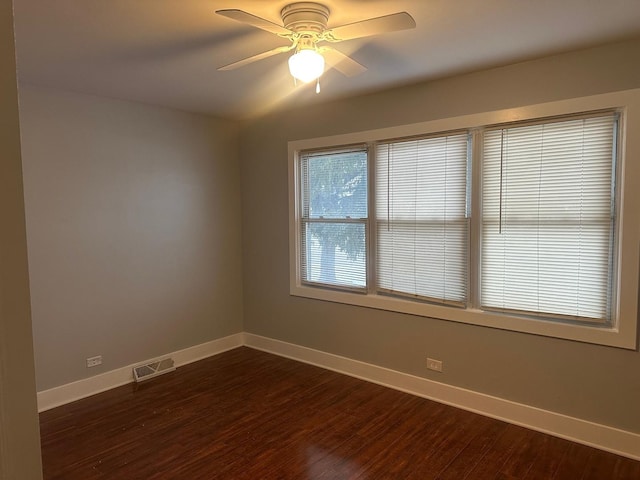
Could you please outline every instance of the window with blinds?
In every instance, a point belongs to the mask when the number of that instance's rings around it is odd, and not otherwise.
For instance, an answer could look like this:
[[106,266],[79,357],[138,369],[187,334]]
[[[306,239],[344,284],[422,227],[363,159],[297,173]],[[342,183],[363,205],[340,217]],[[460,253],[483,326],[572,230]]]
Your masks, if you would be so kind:
[[[349,147],[328,146],[330,138],[290,142],[290,199],[290,282],[290,294],[316,299],[599,344],[636,348],[640,253],[636,250],[640,237],[636,215],[640,208],[638,164],[630,161],[640,147],[629,134],[629,123],[640,116],[640,94],[633,94],[637,101],[580,99],[568,107],[566,102],[541,105],[531,111],[493,112],[406,126],[337,136],[335,145],[353,145]],[[525,121],[495,123],[503,119],[528,117]]]
[[301,276],[303,282],[356,290],[365,290],[367,283],[367,269],[368,179],[367,152],[365,148],[317,152],[303,152],[300,157],[301,229],[300,241],[301,245]]
[[484,134],[482,177],[481,266],[481,304],[483,309],[521,312],[588,322],[605,323],[611,321],[611,297],[614,262],[615,200],[614,190],[617,126],[618,119],[615,114],[487,130]]
[[467,176],[468,168],[469,135],[465,133],[384,143],[377,145],[375,171],[376,255],[376,279],[378,292],[411,297],[432,302],[465,305],[467,296],[468,222]]

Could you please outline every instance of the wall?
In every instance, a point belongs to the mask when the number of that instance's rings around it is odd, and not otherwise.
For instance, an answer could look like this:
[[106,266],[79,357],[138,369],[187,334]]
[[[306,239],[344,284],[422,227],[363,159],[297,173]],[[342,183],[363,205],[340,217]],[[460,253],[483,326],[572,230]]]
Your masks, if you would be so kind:
[[[240,172],[237,156],[237,125],[231,122],[144,105],[21,85],[20,100],[28,245],[37,386],[40,391],[242,331],[242,298]],[[103,365],[88,370],[84,359],[95,355],[103,356]]]
[[0,479],[36,480],[42,478],[41,471],[39,428],[36,403],[32,337],[29,304],[29,287],[21,163],[20,141],[12,5],[11,0],[1,0],[0,5],[0,217],[2,224],[0,231]]
[[[287,141],[393,126],[640,87],[640,39],[637,39],[456,77],[391,90],[384,92],[271,115],[246,122],[241,135],[243,195],[243,243],[245,331],[351,358],[503,398],[634,432],[640,433],[640,356],[638,352],[475,326],[289,296]],[[426,371],[426,356],[444,360],[445,372],[440,374]]]

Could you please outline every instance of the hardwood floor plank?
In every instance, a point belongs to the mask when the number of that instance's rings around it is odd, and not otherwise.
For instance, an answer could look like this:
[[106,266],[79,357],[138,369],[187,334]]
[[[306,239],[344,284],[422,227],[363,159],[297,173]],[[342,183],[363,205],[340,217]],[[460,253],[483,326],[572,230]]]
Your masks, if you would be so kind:
[[538,452],[532,466],[524,477],[524,480],[544,480],[553,478],[560,465],[563,460],[564,456],[570,445],[568,441],[548,435],[544,435],[542,444],[538,447]]
[[430,451],[429,446],[439,440],[445,430],[452,429],[459,417],[452,415],[443,420],[447,407],[430,402],[429,408],[424,408],[423,401],[414,398],[411,402],[413,408],[398,419],[394,420],[394,415],[391,411],[388,416],[380,418],[381,421],[368,422],[367,428],[359,430],[356,436],[334,451],[338,455],[358,461],[364,470],[355,478],[394,478],[410,467],[417,466],[424,458],[424,454]]
[[580,444],[570,442],[570,444],[565,453],[552,479],[552,480],[581,479],[591,456],[596,450]]
[[531,431],[527,431],[524,435],[523,441],[518,444],[499,472],[506,478],[512,478],[523,479],[527,474],[531,468],[537,456],[538,452],[544,441],[544,434]]
[[640,480],[640,462],[633,461],[629,459],[618,457],[614,468],[613,477],[619,480]]
[[551,480],[640,479],[640,463],[329,371],[246,348],[241,348],[189,365],[140,385],[126,385],[40,414],[44,480],[324,480],[456,479]]
[[595,453],[590,456],[585,470],[582,477],[582,480],[600,480],[610,478],[614,478],[616,465],[619,457],[613,454],[606,452],[601,452],[596,455]]
[[507,461],[526,439],[527,430],[521,427],[508,424],[503,432],[496,441],[492,448],[486,451],[476,466],[467,474],[466,479],[481,480],[492,480],[496,477]]
[[480,431],[438,477],[438,480],[463,480],[473,471],[484,456],[487,451],[491,449],[501,435],[506,429],[508,424],[494,419],[485,429]]

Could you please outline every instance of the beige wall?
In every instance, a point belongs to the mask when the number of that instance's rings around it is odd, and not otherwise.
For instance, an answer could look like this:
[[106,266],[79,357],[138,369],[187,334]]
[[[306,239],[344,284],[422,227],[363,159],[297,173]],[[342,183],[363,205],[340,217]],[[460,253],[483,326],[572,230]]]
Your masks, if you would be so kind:
[[20,149],[20,140],[13,28],[12,1],[2,0],[0,4],[0,217],[2,224],[0,231],[0,480],[35,480],[41,478],[40,445],[35,391],[33,353],[29,304],[29,288]]
[[[22,86],[20,101],[28,246],[37,385],[39,391],[242,331],[240,172],[237,156],[237,125],[232,122],[128,102]],[[86,357],[103,355],[103,366],[86,369]]]
[[[549,410],[640,433],[640,356],[638,352],[512,332],[289,296],[287,146],[288,141],[385,127],[640,87],[640,43],[640,39],[393,90],[385,92],[272,115],[245,123],[241,136],[241,153],[243,189],[244,319],[246,331],[344,356]],[[427,355],[444,361],[445,371],[441,374],[428,372],[425,365]]]

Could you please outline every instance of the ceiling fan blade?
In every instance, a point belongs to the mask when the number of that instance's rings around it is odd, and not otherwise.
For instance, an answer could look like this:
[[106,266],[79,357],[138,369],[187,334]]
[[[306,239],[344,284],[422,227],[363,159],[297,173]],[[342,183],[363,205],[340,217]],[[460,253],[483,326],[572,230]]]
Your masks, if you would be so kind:
[[233,20],[256,27],[277,35],[286,36],[291,34],[292,32],[284,27],[241,10],[237,9],[226,9],[222,10],[217,10],[215,13]]
[[286,52],[291,50],[294,48],[292,44],[291,46],[285,46],[276,48],[244,59],[218,68],[219,71],[226,71],[233,70],[254,62],[273,56],[277,54]]
[[344,25],[327,30],[324,34],[324,39],[331,42],[336,42],[370,36],[390,32],[415,28],[416,24],[415,20],[406,11]]
[[343,53],[330,47],[320,47],[320,52],[331,67],[334,68],[347,77],[352,77],[365,72],[367,68]]

